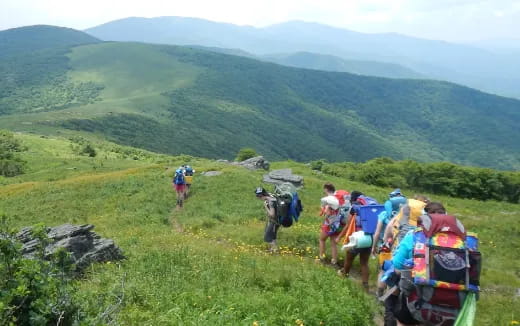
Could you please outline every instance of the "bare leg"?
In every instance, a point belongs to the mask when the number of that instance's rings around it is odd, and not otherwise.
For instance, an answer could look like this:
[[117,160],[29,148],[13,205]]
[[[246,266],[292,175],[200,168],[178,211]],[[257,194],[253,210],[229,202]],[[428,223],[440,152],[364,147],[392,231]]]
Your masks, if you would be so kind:
[[332,236],[330,237],[331,251],[332,256],[331,263],[335,266],[338,260],[338,256],[337,243],[334,236]]
[[357,255],[353,254],[350,250],[348,250],[346,256],[346,258],[344,264],[343,272],[347,275],[348,275],[352,266],[353,261],[356,256]]
[[325,257],[325,246],[326,240],[328,236],[327,235],[324,231],[320,231],[319,244],[319,258],[321,259]]
[[360,254],[360,260],[361,270],[362,282],[363,286],[368,293],[369,268],[368,264],[370,256],[370,252],[363,252],[361,253]]

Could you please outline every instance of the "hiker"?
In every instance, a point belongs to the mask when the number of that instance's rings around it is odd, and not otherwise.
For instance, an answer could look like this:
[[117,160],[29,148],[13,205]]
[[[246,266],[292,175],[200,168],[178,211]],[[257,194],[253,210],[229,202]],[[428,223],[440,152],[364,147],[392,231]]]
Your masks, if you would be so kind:
[[[399,270],[404,269],[406,260],[412,258],[413,244],[413,235],[415,228],[406,233],[395,250],[392,256],[392,261],[395,268]],[[441,203],[431,202],[425,205],[424,210],[428,215],[433,214],[446,214],[446,211],[444,207]]]
[[407,199],[406,204],[402,206],[398,214],[393,217],[388,223],[384,233],[383,242],[387,242],[392,241],[394,248],[409,230],[415,229],[418,219],[423,213],[424,207],[430,202],[427,196],[420,195],[415,195],[413,199]]
[[[399,325],[421,325],[418,321],[413,318],[407,306],[406,302],[402,301],[407,299],[405,299],[398,289],[396,292],[390,295],[384,302],[385,308],[385,325],[396,325],[388,320],[392,317],[386,316],[390,312],[394,318],[399,322]],[[414,230],[409,230],[394,250],[393,255],[389,261],[392,268],[397,270],[396,273],[400,276],[401,271],[409,269],[409,261],[412,257],[414,244]],[[425,206],[424,211],[428,214],[445,214],[445,210],[442,204],[433,202]],[[385,269],[382,265],[382,270]]]
[[[382,275],[382,270],[381,268],[384,261],[392,258],[390,249],[391,245],[388,243],[383,242],[384,236],[384,232],[389,221],[396,215],[397,215],[401,207],[406,204],[406,197],[404,197],[399,189],[396,189],[389,193],[389,199],[384,203],[385,210],[378,215],[378,220],[376,230],[374,234],[374,239],[372,247],[372,255],[377,256],[380,269],[378,279],[380,279]],[[386,284],[382,282],[378,282],[377,294],[379,298],[383,294]]]
[[270,245],[269,252],[277,252],[278,250],[276,241],[277,237],[277,233],[280,226],[276,216],[276,198],[272,195],[267,192],[264,188],[258,187],[255,191],[256,198],[263,200],[264,204],[264,208],[267,216],[266,221],[266,225],[264,233],[264,241]]
[[[329,195],[321,199],[321,204],[323,208],[322,212],[324,217],[321,227],[319,241],[319,259],[323,262],[326,256],[325,251],[326,240],[330,237],[331,249],[331,253],[332,257],[330,263],[335,266],[337,266],[338,257],[337,246],[337,238],[346,224],[346,219],[344,215],[340,213],[340,206],[339,201],[334,195]],[[327,184],[330,186],[325,191],[330,194],[330,188],[331,184]]]
[[180,166],[175,172],[174,176],[172,181],[174,189],[175,189],[177,198],[177,205],[176,203],[177,208],[182,208],[184,199],[185,197],[185,191],[186,187],[184,171]]
[[189,165],[185,165],[185,170],[184,168],[185,174],[185,181],[186,185],[185,194],[185,198],[187,198],[189,194],[190,190],[193,180],[193,176],[195,172],[195,170]]
[[[457,218],[447,215],[444,207],[439,203],[429,203],[424,209],[426,213],[418,219],[418,227],[408,232],[401,241],[395,252],[392,260],[385,263],[386,282],[395,284],[396,291],[385,300],[385,306],[393,310],[395,316],[401,323],[409,325],[453,325],[457,321],[461,322],[470,320],[475,316],[469,316],[474,309],[476,298],[476,294],[479,290],[479,280],[481,264],[481,257],[478,251],[478,239],[475,234],[467,233],[463,225]],[[464,310],[468,314],[459,314]]]
[[[369,288],[368,282],[369,278],[369,268],[368,264],[372,248],[370,244],[368,247],[360,248],[354,247],[347,249],[346,257],[343,268],[337,273],[348,277],[354,260],[359,254],[360,261],[362,285],[367,293]],[[376,201],[373,198],[369,197],[358,191],[351,191],[351,204],[352,206],[347,224],[354,223],[355,225],[355,231],[362,231],[362,226],[360,220],[356,218],[358,208],[374,201]],[[337,241],[347,234],[346,233],[349,228],[344,228],[343,230],[337,238]]]

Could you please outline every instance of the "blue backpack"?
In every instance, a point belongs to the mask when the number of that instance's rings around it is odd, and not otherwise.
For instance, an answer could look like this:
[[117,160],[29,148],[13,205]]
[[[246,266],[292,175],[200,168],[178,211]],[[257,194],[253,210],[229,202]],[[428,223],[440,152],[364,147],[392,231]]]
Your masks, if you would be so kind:
[[174,176],[173,181],[174,184],[179,185],[185,184],[185,180],[183,172],[181,169],[177,169]]

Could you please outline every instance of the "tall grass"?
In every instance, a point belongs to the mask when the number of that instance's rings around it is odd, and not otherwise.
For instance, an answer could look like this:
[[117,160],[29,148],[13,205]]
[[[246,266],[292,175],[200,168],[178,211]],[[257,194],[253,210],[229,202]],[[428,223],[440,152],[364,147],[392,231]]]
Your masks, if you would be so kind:
[[[91,317],[101,323],[157,325],[265,325],[369,325],[379,310],[376,300],[364,294],[356,279],[339,279],[333,269],[314,263],[320,219],[318,215],[322,183],[330,180],[339,188],[360,190],[383,201],[390,190],[347,181],[314,173],[305,165],[292,162],[274,162],[273,168],[291,167],[293,171],[305,177],[305,186],[300,191],[305,210],[299,223],[279,232],[280,255],[269,255],[262,240],[265,220],[261,202],[253,195],[254,188],[260,184],[263,171],[254,172],[204,159],[155,156],[150,152],[145,160],[135,160],[118,155],[109,144],[99,144],[100,154],[94,159],[75,155],[66,140],[22,136],[31,149],[25,154],[32,168],[27,175],[2,181],[5,185],[0,190],[0,210],[15,218],[15,225],[20,227],[40,222],[50,225],[65,223],[92,223],[100,235],[114,239],[128,257],[124,262],[93,265],[80,283],[82,289],[78,293]],[[520,305],[515,294],[520,285],[518,205],[457,199],[435,196],[431,199],[443,202],[450,213],[457,215],[468,229],[479,233],[483,257],[482,290],[477,312],[477,325],[505,325],[520,318]],[[190,163],[197,171],[220,170],[222,175],[214,177],[195,176],[191,194],[182,210],[174,211],[175,195],[171,188],[172,170],[181,163]],[[371,260],[371,286],[375,286],[376,262]],[[92,169],[94,162],[103,163],[103,168]],[[66,169],[73,164],[77,169]]]

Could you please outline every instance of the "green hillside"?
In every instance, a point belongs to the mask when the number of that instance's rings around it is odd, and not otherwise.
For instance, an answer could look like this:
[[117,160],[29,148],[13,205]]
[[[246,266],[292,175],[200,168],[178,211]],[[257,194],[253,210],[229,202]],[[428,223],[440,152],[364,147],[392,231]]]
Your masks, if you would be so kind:
[[463,164],[510,169],[520,169],[519,136],[517,126],[520,119],[520,101],[490,95],[449,83],[419,80],[397,80],[291,68],[240,57],[182,47],[127,43],[99,43],[71,48],[69,52],[51,50],[1,61],[0,72],[11,77],[0,81],[0,127],[25,132],[75,134],[79,131],[124,144],[170,154],[182,153],[213,158],[232,158],[241,147],[252,147],[270,159],[290,159],[304,161],[323,158],[332,161],[362,161],[379,156],[426,161],[450,161]]
[[397,64],[374,61],[352,60],[344,59],[336,56],[319,54],[307,52],[297,52],[289,54],[275,54],[262,56],[262,58],[268,61],[288,66],[319,70],[341,72],[345,72],[362,75],[390,78],[407,78],[423,79],[428,78],[410,69]]
[[68,28],[45,25],[36,25],[26,27],[16,28],[0,31],[0,58],[9,56],[24,55],[31,52],[46,49],[58,47],[65,47],[101,42],[96,38],[83,32]]
[[[0,211],[11,217],[16,228],[41,222],[51,226],[63,223],[94,224],[96,233],[112,239],[123,249],[127,259],[119,263],[98,264],[91,267],[83,278],[77,282],[78,290],[75,296],[81,304],[83,323],[88,324],[157,325],[370,325],[381,319],[380,307],[373,297],[365,295],[356,277],[348,279],[338,277],[335,270],[314,262],[317,253],[318,233],[321,220],[317,215],[323,182],[331,181],[341,188],[360,190],[383,201],[390,189],[371,186],[313,172],[307,165],[290,162],[274,162],[273,168],[289,167],[305,178],[305,187],[299,191],[305,208],[299,223],[279,232],[280,255],[267,255],[262,239],[264,223],[261,202],[254,198],[253,189],[259,185],[263,171],[252,172],[245,169],[194,157],[170,157],[101,141],[91,142],[99,155],[93,158],[79,155],[73,150],[77,143],[61,138],[43,138],[37,135],[15,135],[28,149],[20,155],[28,162],[27,174],[11,178],[0,177]],[[507,325],[520,318],[516,289],[520,287],[519,262],[516,256],[519,249],[518,205],[457,199],[431,195],[432,200],[440,201],[471,230],[479,234],[484,262],[481,280],[482,292],[478,303],[476,325]],[[174,211],[174,194],[170,185],[173,169],[183,163],[189,163],[197,169],[191,195],[182,211]],[[205,178],[200,171],[219,170],[223,175]],[[371,260],[371,288],[375,285],[376,260]],[[405,194],[412,194],[411,190],[403,189]],[[356,262],[352,270],[360,269]]]

